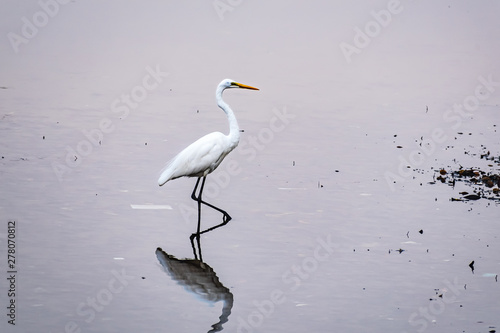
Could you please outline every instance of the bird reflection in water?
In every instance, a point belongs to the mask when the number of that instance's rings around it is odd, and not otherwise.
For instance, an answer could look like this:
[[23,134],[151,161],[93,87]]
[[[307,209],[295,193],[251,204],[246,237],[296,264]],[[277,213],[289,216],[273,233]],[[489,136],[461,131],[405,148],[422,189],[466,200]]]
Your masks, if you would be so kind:
[[212,329],[208,333],[221,331],[223,329],[222,325],[227,322],[233,305],[233,296],[229,289],[224,286],[219,280],[215,272],[209,265],[202,261],[201,249],[198,245],[199,253],[199,258],[192,237],[191,242],[195,259],[178,259],[162,250],[161,248],[157,248],[156,255],[160,263],[167,274],[180,285],[184,287],[189,292],[194,294],[204,300],[211,303],[223,302],[222,314],[219,318],[219,322],[212,325]]

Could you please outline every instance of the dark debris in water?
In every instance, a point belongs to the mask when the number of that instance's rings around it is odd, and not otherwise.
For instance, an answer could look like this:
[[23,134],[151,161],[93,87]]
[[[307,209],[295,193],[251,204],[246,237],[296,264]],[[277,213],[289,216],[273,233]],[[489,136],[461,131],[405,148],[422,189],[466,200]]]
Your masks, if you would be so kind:
[[474,259],[469,265],[469,266],[471,269],[472,273],[474,273]]
[[439,182],[455,188],[456,182],[462,182],[471,187],[472,189],[471,193],[464,191],[458,193],[462,196],[457,198],[453,197],[449,201],[473,201],[481,199],[486,199],[500,202],[500,173],[498,173],[498,168],[493,170],[494,165],[500,166],[500,156],[494,156],[488,151],[481,154],[473,154],[469,152],[464,152],[467,154],[473,156],[479,155],[479,158],[492,162],[488,166],[493,169],[489,171],[482,170],[478,167],[474,168],[463,168],[461,165],[458,170],[444,170],[446,169],[435,170],[434,181],[428,184],[435,184]]
[[405,250],[400,248],[396,250],[389,249],[388,252],[390,254],[394,251],[399,253],[400,254],[405,251],[407,250]]
[[480,168],[462,169],[448,172],[444,175],[440,170],[440,175],[435,179],[443,183],[453,187],[456,185],[456,182],[463,182],[473,188],[472,193],[464,191],[460,192],[461,197],[457,198],[452,197],[450,201],[463,201],[478,200],[482,198],[491,200],[500,201],[500,193],[499,189],[500,185],[500,174],[492,172],[488,172],[478,169]]

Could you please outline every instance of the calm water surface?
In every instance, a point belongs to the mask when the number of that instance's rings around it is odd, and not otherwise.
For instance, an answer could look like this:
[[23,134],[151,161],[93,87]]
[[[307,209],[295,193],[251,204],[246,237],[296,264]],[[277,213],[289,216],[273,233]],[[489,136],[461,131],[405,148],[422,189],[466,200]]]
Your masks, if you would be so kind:
[[[473,189],[465,184],[431,184],[442,167],[449,171],[472,167],[499,174],[499,163],[478,158],[483,153],[500,156],[499,125],[500,85],[498,4],[402,2],[396,10],[383,1],[353,5],[342,2],[307,4],[286,1],[231,4],[230,10],[216,2],[174,3],[70,2],[45,9],[35,1],[8,4],[2,12],[0,86],[0,203],[2,267],[2,332],[275,332],[493,332],[499,330],[500,296],[500,236],[498,200],[449,201]],[[178,179],[159,189],[156,181],[163,164],[188,144],[210,131],[228,132],[226,118],[213,101],[216,84],[226,77],[261,88],[257,91],[226,91],[224,98],[233,108],[243,131],[240,145],[207,180],[204,199],[227,211],[234,219],[227,225],[202,235],[199,246],[188,238],[196,229],[196,203],[189,198],[196,179]],[[9,296],[7,257],[8,221],[16,221],[16,296]],[[203,207],[203,229],[221,223],[221,214]],[[15,326],[8,324],[7,307],[13,298],[16,305]],[[36,19],[36,33],[23,25]],[[358,50],[346,56],[346,44]],[[10,32],[24,39],[16,44]]]

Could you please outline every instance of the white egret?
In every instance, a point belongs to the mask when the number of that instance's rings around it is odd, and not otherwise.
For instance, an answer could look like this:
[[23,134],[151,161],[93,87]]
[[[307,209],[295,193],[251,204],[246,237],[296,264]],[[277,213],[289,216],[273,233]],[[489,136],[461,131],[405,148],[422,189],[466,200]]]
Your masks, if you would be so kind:
[[[197,233],[192,235],[191,238],[219,227],[229,222],[231,218],[226,212],[202,200],[202,194],[206,176],[215,170],[226,156],[238,145],[240,137],[240,130],[235,116],[228,104],[223,101],[222,96],[224,89],[237,88],[260,90],[257,88],[242,84],[229,79],[224,79],[218,86],[216,90],[216,100],[218,105],[227,115],[230,130],[228,135],[218,132],[213,132],[202,137],[187,147],[174,157],[165,167],[162,171],[158,181],[160,187],[169,181],[181,177],[198,177],[191,198],[198,202],[198,222]],[[201,205],[202,203],[222,213],[223,215],[223,222],[219,225],[200,232],[200,225]],[[202,181],[198,196],[195,194],[201,178]]]

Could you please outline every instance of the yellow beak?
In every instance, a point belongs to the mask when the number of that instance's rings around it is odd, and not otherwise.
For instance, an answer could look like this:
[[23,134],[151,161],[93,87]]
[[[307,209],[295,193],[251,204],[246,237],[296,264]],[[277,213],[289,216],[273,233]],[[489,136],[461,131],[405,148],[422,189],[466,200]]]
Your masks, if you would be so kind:
[[258,90],[260,89],[251,86],[235,82],[233,82],[233,84],[241,88],[254,90]]

